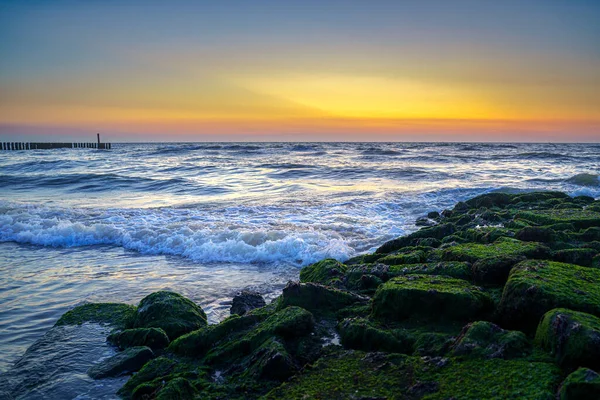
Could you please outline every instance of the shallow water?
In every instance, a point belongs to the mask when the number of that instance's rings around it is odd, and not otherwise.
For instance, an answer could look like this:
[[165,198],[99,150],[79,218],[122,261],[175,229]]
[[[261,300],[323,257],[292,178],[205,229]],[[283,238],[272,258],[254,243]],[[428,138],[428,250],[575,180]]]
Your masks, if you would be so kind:
[[[136,303],[147,294],[160,289],[175,290],[193,299],[205,309],[212,323],[227,316],[230,298],[240,289],[254,288],[272,299],[289,279],[295,279],[301,266],[325,257],[334,257],[342,260],[372,249],[389,239],[414,230],[414,219],[430,210],[440,210],[466,198],[494,190],[562,190],[574,195],[600,196],[600,145],[515,144],[347,143],[196,143],[188,144],[116,144],[111,151],[84,149],[2,152],[0,158],[0,371],[6,371],[32,343],[43,337],[63,312],[84,301],[108,301]],[[42,347],[49,354],[52,346]]]

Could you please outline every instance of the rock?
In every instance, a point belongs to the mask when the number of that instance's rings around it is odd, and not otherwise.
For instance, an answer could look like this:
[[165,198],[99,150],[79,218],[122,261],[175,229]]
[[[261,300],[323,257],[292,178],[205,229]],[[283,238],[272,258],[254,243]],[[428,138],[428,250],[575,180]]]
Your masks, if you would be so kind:
[[478,321],[467,324],[463,329],[451,347],[452,354],[459,356],[466,356],[484,358],[497,358],[508,359],[526,356],[530,351],[531,346],[524,333],[517,331],[507,331],[492,323],[485,321]]
[[451,223],[447,223],[421,229],[407,236],[392,240],[385,243],[375,251],[378,253],[389,253],[401,249],[402,247],[418,245],[420,239],[429,238],[440,240],[456,231],[456,226]]
[[138,347],[132,347],[109,358],[94,366],[88,370],[88,375],[94,379],[98,379],[110,377],[114,377],[138,371],[144,366],[144,364],[153,358],[154,354],[150,348],[143,346]]
[[481,195],[466,201],[465,204],[471,208],[477,209],[483,207],[487,208],[498,207],[502,207],[508,205],[512,201],[512,197],[510,194],[502,193],[489,193],[487,194]]
[[561,375],[554,364],[516,360],[491,359],[487,360],[473,359],[461,361],[453,359],[447,359],[428,362],[420,357],[411,357],[397,354],[375,353],[366,353],[358,351],[339,351],[322,357],[302,373],[287,381],[264,396],[265,400],[287,399],[416,399],[427,393],[424,398],[449,399],[553,399]]
[[264,343],[251,355],[247,369],[246,374],[261,380],[268,379],[266,380],[284,381],[293,375],[298,369],[298,367],[281,342],[274,338],[271,338]]
[[444,333],[427,332],[420,334],[414,344],[414,355],[432,357],[440,357],[445,355],[454,341],[454,337]]
[[136,313],[134,324],[134,328],[148,328],[153,327],[163,329],[171,341],[182,335],[200,328],[207,325],[206,316],[203,309],[190,300],[174,292],[161,291],[153,293],[141,300]]
[[341,286],[341,280],[347,270],[347,266],[333,259],[326,259],[302,268],[300,272],[300,282],[306,283],[309,282],[316,283],[328,286],[333,286],[337,287]]
[[423,263],[399,265],[389,267],[389,276],[408,275],[443,275],[455,278],[467,280],[472,279],[472,275],[471,264],[466,262],[441,262],[435,263]]
[[525,227],[516,232],[515,238],[519,240],[529,242],[541,242],[545,243],[554,241],[555,237],[555,231],[547,227],[534,227]]
[[117,393],[120,396],[125,399],[130,399],[135,389],[144,383],[152,381],[158,378],[166,377],[168,375],[174,370],[177,363],[169,358],[163,357],[159,357],[149,361],[121,387]]
[[380,319],[400,321],[411,317],[420,320],[462,320],[475,318],[490,310],[492,302],[488,294],[481,289],[463,280],[441,276],[431,275],[413,275],[393,278],[379,287],[373,298],[373,315]]
[[501,301],[498,310],[499,315],[505,326],[522,330],[527,333],[535,330],[538,322],[544,313],[554,308],[562,307],[590,313],[596,315],[600,315],[600,270],[580,266],[549,261],[535,260],[526,260],[513,267],[508,280],[504,288]]
[[198,392],[192,384],[187,379],[180,377],[176,377],[168,382],[158,393],[155,400],[191,400],[195,398],[198,394]]
[[433,220],[427,217],[420,217],[415,221],[415,225],[421,227],[430,227],[436,225],[436,221]]
[[558,308],[547,312],[543,317],[537,329],[535,340],[536,344],[552,353],[561,365],[568,367],[574,367],[581,366],[596,369],[600,368],[600,318],[582,312],[578,312],[562,308]]
[[575,249],[568,249],[556,251],[552,256],[553,260],[562,262],[584,266],[589,267],[593,266],[594,257],[598,256],[598,251],[594,249],[588,248],[579,248]]
[[266,303],[263,297],[257,292],[244,290],[236,295],[233,299],[231,308],[230,309],[230,314],[236,314],[241,316],[252,310],[257,308],[264,307]]
[[540,258],[547,257],[550,253],[548,248],[538,243],[524,242],[515,239],[502,237],[490,244],[466,243],[451,247],[445,250],[442,258],[447,261],[463,261],[474,262],[488,258],[494,258],[499,256],[508,257],[517,257]]
[[427,218],[434,220],[437,220],[441,218],[441,217],[440,213],[436,211],[432,211],[427,214]]
[[559,400],[577,400],[600,399],[600,375],[594,371],[586,368],[580,368],[566,377],[559,389]]
[[179,355],[190,357],[200,357],[204,355],[219,342],[227,339],[232,335],[248,330],[262,320],[263,318],[253,315],[245,315],[243,316],[233,315],[220,323],[215,325],[211,325],[189,333],[182,336],[173,341],[169,347],[169,351]]
[[473,278],[476,283],[487,284],[504,285],[506,282],[513,266],[524,260],[525,256],[498,255],[498,256],[484,258],[475,262],[472,267]]
[[301,307],[316,313],[330,313],[339,310],[344,307],[358,303],[366,303],[368,298],[349,292],[311,283],[305,283],[289,282],[284,289],[278,305],[279,309],[289,306],[296,306]]
[[416,250],[408,253],[400,254],[396,254],[385,256],[377,261],[381,263],[387,265],[392,265],[411,264],[423,262],[427,260],[427,255],[424,251],[420,250]]
[[60,319],[56,322],[55,326],[70,325],[79,325],[85,322],[102,323],[111,325],[118,329],[125,329],[131,326],[135,317],[136,307],[131,305],[116,303],[91,303],[78,306],[62,315]]
[[521,211],[516,214],[515,217],[521,219],[540,225],[548,225],[566,223],[570,223],[577,229],[584,229],[592,227],[600,227],[600,212],[593,211],[588,208],[587,210],[573,209],[557,209],[537,211]]
[[153,350],[159,350],[169,346],[169,338],[163,330],[159,328],[137,328],[135,329],[129,329],[109,335],[107,339],[108,341],[121,349],[124,349],[132,347],[145,346],[149,347]]
[[403,330],[396,329],[386,330],[379,328],[364,318],[347,318],[338,324],[338,329],[342,345],[347,348],[366,351],[382,351],[408,354],[412,353],[413,338]]

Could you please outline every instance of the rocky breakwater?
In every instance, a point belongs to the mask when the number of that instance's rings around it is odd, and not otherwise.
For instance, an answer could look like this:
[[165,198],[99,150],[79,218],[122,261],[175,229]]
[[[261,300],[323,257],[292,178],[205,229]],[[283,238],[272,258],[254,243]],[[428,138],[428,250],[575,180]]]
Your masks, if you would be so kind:
[[453,209],[430,213],[419,220],[425,227],[409,235],[385,243],[377,251],[342,262],[330,259],[302,268],[299,282],[290,282],[279,298],[264,306],[254,293],[238,300],[237,312],[217,325],[208,325],[201,307],[174,293],[160,292],[149,295],[137,307],[109,304],[84,305],[65,314],[58,324],[74,324],[90,321],[111,323],[115,328],[108,340],[123,351],[88,371],[99,379],[120,374],[133,374],[118,393],[124,399],[449,399],[555,399],[600,399],[600,201],[587,197],[572,197],[556,192],[514,194],[492,193],[458,203]]

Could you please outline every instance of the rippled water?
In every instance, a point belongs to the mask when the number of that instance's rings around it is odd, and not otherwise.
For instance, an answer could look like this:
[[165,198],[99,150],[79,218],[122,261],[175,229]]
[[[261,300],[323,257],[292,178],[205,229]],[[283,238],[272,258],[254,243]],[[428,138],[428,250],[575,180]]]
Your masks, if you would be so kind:
[[[251,286],[271,298],[289,279],[297,277],[299,267],[325,257],[344,259],[370,250],[389,239],[415,229],[414,218],[428,211],[448,207],[457,201],[496,189],[511,190],[553,189],[599,197],[600,144],[509,144],[353,143],[194,143],[186,144],[115,144],[112,150],[70,149],[0,152],[0,371],[5,371],[70,308],[85,301],[136,302],[152,291],[168,288],[182,293],[200,303],[214,323],[228,314],[228,302],[236,291]],[[93,383],[81,379],[77,386],[81,392],[95,393]]]

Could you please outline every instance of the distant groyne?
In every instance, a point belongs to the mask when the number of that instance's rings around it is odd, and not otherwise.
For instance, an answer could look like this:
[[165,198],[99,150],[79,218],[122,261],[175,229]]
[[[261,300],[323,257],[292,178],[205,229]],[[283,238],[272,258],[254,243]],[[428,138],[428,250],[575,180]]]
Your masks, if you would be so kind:
[[1,146],[0,150],[6,151],[25,150],[51,149],[64,148],[83,148],[102,149],[107,150],[111,149],[111,143],[96,143],[92,142],[84,143],[68,143],[28,142],[1,142]]

